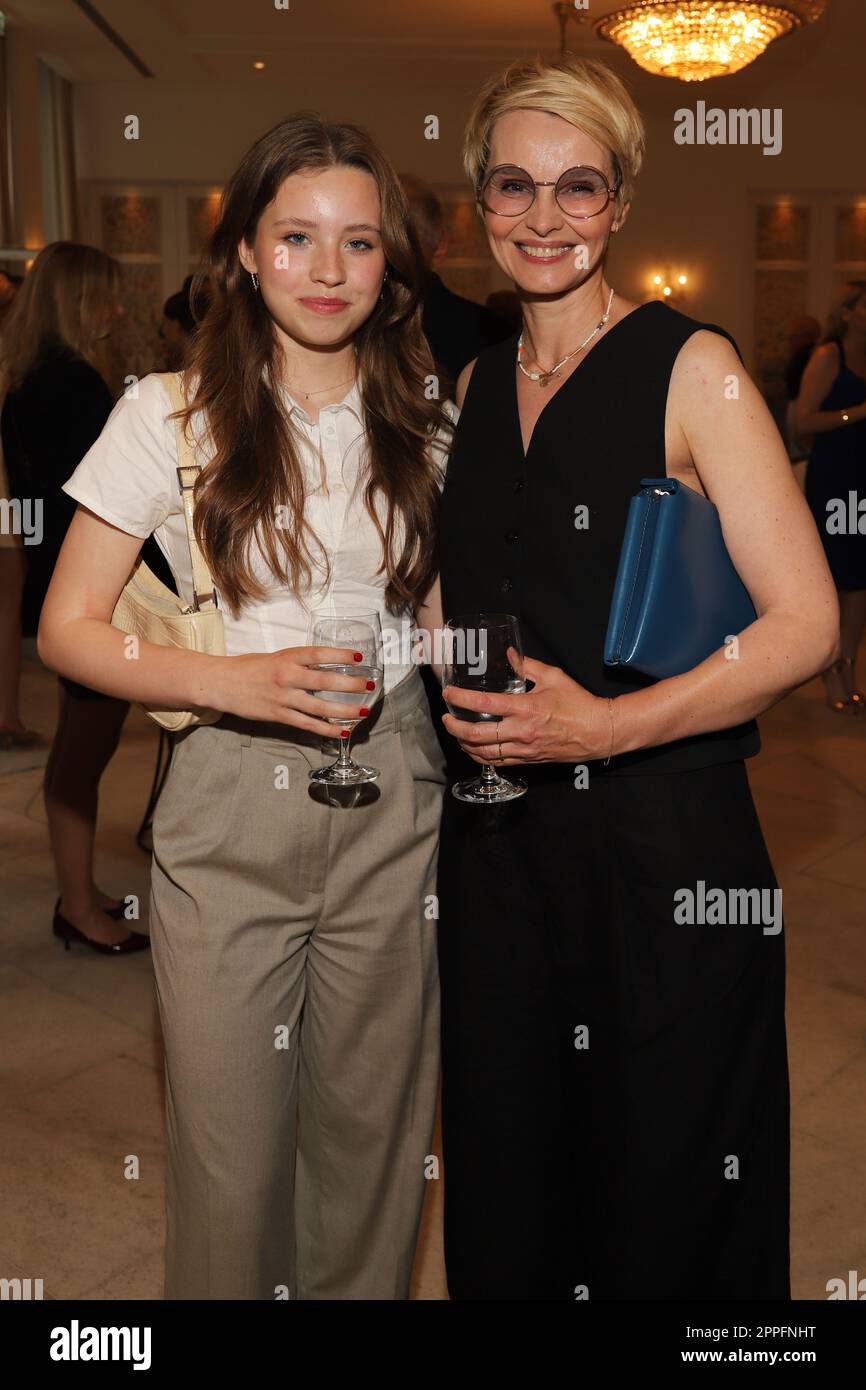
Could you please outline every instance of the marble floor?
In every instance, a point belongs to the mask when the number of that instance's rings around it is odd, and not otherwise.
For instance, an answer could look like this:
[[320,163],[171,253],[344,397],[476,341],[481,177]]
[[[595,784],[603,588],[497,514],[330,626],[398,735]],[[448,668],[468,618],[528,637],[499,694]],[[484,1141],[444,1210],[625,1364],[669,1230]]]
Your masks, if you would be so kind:
[[[65,952],[50,930],[55,891],[41,796],[43,754],[0,754],[0,1172],[4,1210],[0,1248],[0,1277],[43,1278],[45,1298],[160,1299],[162,1291],[163,1201],[162,1051],[148,952],[117,961],[77,948]],[[856,1270],[866,1278],[866,719],[835,716],[825,708],[817,680],[792,695],[762,719],[763,751],[748,767],[772,858],[783,887],[788,943],[788,1018],[793,1108],[792,1261],[794,1298],[826,1299],[826,1280]],[[134,708],[102,784],[97,855],[98,885],[110,894],[139,894],[145,921],[150,861],[133,840],[148,796],[158,738],[155,726]],[[412,1296],[427,1301],[447,1298],[441,1258],[441,1179],[429,1181]],[[22,679],[22,708],[26,722],[50,735],[56,705],[56,680],[35,660],[30,643]],[[141,1173],[135,1182],[123,1178],[122,1158],[137,1154]]]

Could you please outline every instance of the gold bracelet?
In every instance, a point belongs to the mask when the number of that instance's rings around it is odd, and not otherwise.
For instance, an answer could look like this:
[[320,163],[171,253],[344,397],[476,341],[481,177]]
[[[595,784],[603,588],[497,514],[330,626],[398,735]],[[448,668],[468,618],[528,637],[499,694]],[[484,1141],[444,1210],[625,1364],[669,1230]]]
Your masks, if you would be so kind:
[[604,762],[603,766],[608,766],[613,753],[614,743],[614,701],[612,697],[608,697],[608,703],[611,726],[611,737],[610,750],[607,757]]

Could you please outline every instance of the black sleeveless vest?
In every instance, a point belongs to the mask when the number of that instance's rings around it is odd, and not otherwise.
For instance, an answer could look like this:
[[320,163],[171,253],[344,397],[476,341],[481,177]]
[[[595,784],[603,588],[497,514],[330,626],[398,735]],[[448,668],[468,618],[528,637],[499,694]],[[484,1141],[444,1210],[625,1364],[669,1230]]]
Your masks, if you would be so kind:
[[[459,421],[442,494],[440,565],[444,618],[468,612],[508,612],[519,617],[526,655],[559,667],[596,696],[616,696],[654,683],[652,679],[603,665],[604,640],[629,502],[644,477],[665,477],[665,412],[670,376],[679,350],[694,332],[705,327],[732,339],[723,329],[688,318],[659,301],[650,301],[616,324],[599,342],[546,405],[535,426],[526,458],[523,453],[515,384],[517,334],[483,352],[475,365]],[[761,749],[757,723],[753,721],[612,757],[608,774],[676,772],[750,757]]]

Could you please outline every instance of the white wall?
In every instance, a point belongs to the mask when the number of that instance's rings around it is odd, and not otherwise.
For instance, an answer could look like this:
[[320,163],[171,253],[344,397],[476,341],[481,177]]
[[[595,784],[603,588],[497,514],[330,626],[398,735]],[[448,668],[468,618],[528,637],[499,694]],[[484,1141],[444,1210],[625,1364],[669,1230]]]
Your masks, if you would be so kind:
[[[751,341],[751,291],[753,242],[748,191],[832,189],[866,193],[862,102],[842,93],[837,103],[816,105],[800,96],[795,83],[775,90],[768,100],[783,110],[783,151],[777,156],[764,156],[758,147],[685,147],[674,143],[674,112],[681,103],[743,101],[730,87],[669,85],[670,101],[659,100],[656,81],[653,104],[664,112],[648,119],[648,156],[629,223],[615,242],[610,279],[626,296],[640,300],[648,296],[648,275],[657,263],[683,264],[688,270],[691,287],[685,310],[728,327],[747,351]],[[250,141],[289,112],[307,106],[334,118],[351,118],[368,127],[399,169],[412,169],[433,184],[460,184],[459,142],[475,85],[411,80],[397,73],[387,84],[342,80],[330,88],[317,81],[295,82],[287,92],[273,84],[249,82],[219,91],[137,80],[122,84],[78,85],[75,92],[79,174],[87,177],[223,182]],[[123,118],[132,111],[140,117],[141,139],[134,143],[123,139]],[[440,140],[424,139],[424,117],[432,112],[440,118]],[[815,305],[811,309],[822,316],[827,305]]]
[[[365,76],[344,70],[324,83],[319,76],[278,83],[271,77],[227,84],[196,85],[138,78],[75,84],[76,161],[80,178],[191,183],[224,183],[246,146],[290,111],[309,106],[334,119],[355,119],[367,127],[399,169],[410,169],[440,188],[463,185],[459,148],[463,125],[483,72],[473,61],[428,64],[423,70],[403,60]],[[772,102],[785,108],[785,149],[773,160],[751,150],[686,149],[673,144],[673,110],[685,97],[693,101],[710,90],[654,80],[647,164],[631,219],[615,245],[611,262],[611,280],[623,294],[640,301],[648,296],[648,274],[657,262],[684,263],[695,291],[685,309],[728,326],[748,352],[751,335],[751,229],[747,218],[750,188],[833,188],[866,193],[862,101],[842,92],[837,102],[810,103],[798,92],[795,74],[786,88],[777,82]],[[40,160],[37,64],[41,45],[20,21],[7,25],[16,234],[19,244],[38,248],[46,241]],[[141,118],[141,139],[134,143],[123,138],[123,120],[132,112]],[[424,139],[424,119],[433,112],[440,120],[440,139]],[[734,99],[732,87],[723,85],[725,99]],[[667,99],[668,115],[657,114]]]
[[[772,191],[780,195],[825,190],[866,195],[866,167],[861,134],[864,128],[863,106],[851,98],[817,108],[795,96],[775,93],[773,105],[782,108],[783,149],[778,156],[764,156],[759,147],[679,146],[673,140],[675,101],[669,119],[648,121],[648,156],[630,218],[611,264],[611,283],[618,282],[632,298],[646,297],[646,276],[656,261],[683,262],[697,295],[685,310],[727,327],[748,351],[751,343],[752,287],[754,236],[749,191]],[[806,306],[821,319],[826,315],[827,303],[819,302]],[[692,88],[685,103],[693,109],[701,94]]]

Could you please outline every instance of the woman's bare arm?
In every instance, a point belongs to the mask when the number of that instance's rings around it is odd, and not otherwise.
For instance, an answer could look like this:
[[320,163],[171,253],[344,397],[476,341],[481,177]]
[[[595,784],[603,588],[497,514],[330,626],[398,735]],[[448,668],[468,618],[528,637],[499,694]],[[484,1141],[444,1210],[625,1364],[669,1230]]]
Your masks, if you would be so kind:
[[804,371],[794,413],[795,424],[799,433],[809,435],[845,428],[866,418],[866,403],[852,407],[844,412],[849,417],[846,423],[841,410],[826,411],[820,409],[821,402],[826,398],[839,371],[840,356],[836,344],[829,343],[820,345],[813,353]]
[[210,707],[249,718],[284,722],[333,738],[335,729],[320,716],[326,713],[350,717],[357,713],[358,704],[330,705],[307,692],[323,687],[354,692],[366,690],[363,679],[310,671],[307,663],[352,659],[348,649],[292,648],[280,652],[234,656],[217,656],[139,640],[132,643],[127,635],[111,626],[111,616],[143,541],[119,529],[79,504],[62,546],[43,607],[37,638],[39,657],[52,670],[109,695],[164,709],[184,709],[196,706]]
[[[718,651],[690,671],[616,699],[616,753],[651,747],[685,736],[726,728],[759,714],[831,663],[839,649],[839,604],[814,521],[792,473],[786,452],[766,405],[728,342],[718,334],[702,331],[692,336],[679,354],[672,377],[668,405],[668,461],[693,465],[704,491],[718,507],[726,546],[755,606],[758,618],[738,636],[737,644]],[[739,384],[737,400],[724,388],[733,376]]]
[[787,455],[770,413],[729,343],[721,335],[700,329],[682,348],[672,373],[666,416],[666,471],[706,494],[717,506],[728,551],[754,603],[758,618],[730,642],[689,671],[616,698],[609,707],[558,668],[529,659],[525,669],[535,688],[525,696],[456,691],[460,705],[502,716],[492,745],[489,725],[462,722],[447,714],[443,723],[476,762],[491,762],[502,748],[502,766],[517,762],[576,762],[663,745],[681,738],[732,727],[762,712],[833,661],[839,650],[839,605],[815,524],[792,472]]

